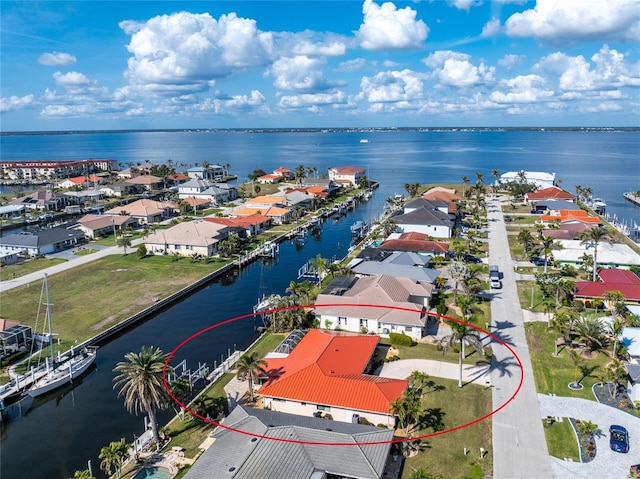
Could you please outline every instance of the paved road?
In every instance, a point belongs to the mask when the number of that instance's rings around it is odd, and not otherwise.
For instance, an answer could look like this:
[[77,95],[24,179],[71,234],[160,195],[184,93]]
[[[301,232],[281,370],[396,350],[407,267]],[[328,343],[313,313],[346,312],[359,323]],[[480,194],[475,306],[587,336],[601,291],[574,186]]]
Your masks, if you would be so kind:
[[[596,457],[588,463],[571,462],[551,457],[554,478],[560,478],[593,479],[600,478],[623,479],[628,477],[630,466],[640,463],[640,419],[618,409],[593,401],[577,398],[562,397],[539,394],[540,410],[540,417],[544,419],[548,416],[586,420],[598,425],[601,433],[596,435]],[[629,453],[625,454],[613,452],[609,446],[609,427],[612,423],[626,427],[629,432],[629,440],[630,444]]]
[[[516,398],[492,417],[493,447],[493,466],[495,479],[515,479],[524,478],[539,479],[552,477],[551,461],[549,456],[540,415],[540,411],[524,329],[524,319],[517,294],[514,269],[510,255],[505,226],[498,201],[492,198],[488,203],[489,235],[489,263],[498,265],[503,275],[503,289],[495,290],[491,304],[492,322],[492,332],[512,347],[522,362],[524,373],[522,387]],[[508,350],[499,344],[494,344],[493,351],[491,380],[493,387],[493,409],[502,406],[517,389],[522,376],[516,361]]]

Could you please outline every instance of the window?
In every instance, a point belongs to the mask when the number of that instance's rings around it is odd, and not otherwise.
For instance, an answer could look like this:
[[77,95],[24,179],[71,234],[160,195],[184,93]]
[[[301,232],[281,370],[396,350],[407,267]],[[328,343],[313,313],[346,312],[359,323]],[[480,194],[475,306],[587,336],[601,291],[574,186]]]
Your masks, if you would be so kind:
[[368,320],[366,319],[362,319],[361,317],[360,322],[360,327],[363,327],[368,328]]
[[301,406],[305,406],[308,404],[305,402],[301,402],[300,404]]
[[347,325],[347,321],[346,317],[338,317],[338,325]]
[[317,410],[320,411],[328,412],[331,411],[331,407],[329,406],[321,405],[317,405]]
[[412,328],[411,326],[407,326],[404,328],[405,332],[412,332]]

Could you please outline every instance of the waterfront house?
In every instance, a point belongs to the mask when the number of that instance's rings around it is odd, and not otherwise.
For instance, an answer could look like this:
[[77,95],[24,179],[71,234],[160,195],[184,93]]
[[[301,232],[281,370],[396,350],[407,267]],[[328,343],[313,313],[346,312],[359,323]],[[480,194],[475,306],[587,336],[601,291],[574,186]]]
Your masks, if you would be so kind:
[[364,167],[347,166],[341,166],[339,167],[332,167],[328,169],[328,176],[330,180],[343,185],[350,185],[357,188],[361,180],[365,176],[366,170]]
[[262,208],[245,207],[234,211],[233,214],[238,217],[245,217],[257,214],[268,217],[274,224],[282,224],[291,220],[293,216],[293,212],[291,209],[274,206],[262,209]]
[[164,186],[164,179],[153,175],[147,174],[133,177],[126,180],[124,182],[131,185],[137,185],[149,191],[153,189],[157,189]]
[[113,183],[102,186],[97,190],[105,196],[110,197],[119,197],[131,195],[138,193],[143,188],[138,185],[134,185],[129,183],[121,182]]
[[187,174],[190,178],[195,179],[200,179],[209,180],[215,182],[223,182],[227,175],[227,170],[224,166],[216,164],[217,165],[197,166],[193,167],[187,170]]
[[144,239],[144,243],[149,253],[156,254],[179,254],[183,256],[198,256],[207,257],[212,256],[218,253],[218,243],[223,240],[227,239],[229,235],[234,230],[227,226],[201,220],[195,220],[196,221],[183,222],[165,230],[159,230]]
[[[625,304],[632,305],[640,305],[640,279],[637,274],[629,270],[615,269],[600,269],[597,273],[599,281],[576,281],[576,290],[574,294],[575,299],[585,302],[588,307],[592,307],[594,301],[600,301],[607,292],[612,291],[619,291],[625,298]],[[608,307],[611,305],[604,305]]]
[[[255,408],[237,406],[210,435],[204,444],[206,448],[184,477],[188,479],[212,479],[216,478],[243,479],[284,479],[360,478],[377,479],[388,477],[385,472],[391,450],[393,430],[374,426],[334,421],[330,422],[325,419],[295,415]],[[343,447],[329,447],[324,444],[339,444]],[[284,442],[280,439],[295,439],[295,442]],[[248,436],[235,431],[249,432],[253,436]]]
[[540,216],[540,221],[543,223],[558,223],[561,225],[583,223],[581,224],[598,225],[601,223],[599,217],[591,216],[587,211],[580,209],[555,209],[557,210],[552,210]]
[[30,345],[33,333],[32,332],[32,328],[17,321],[0,318],[0,351],[3,357],[20,350],[24,350]]
[[443,201],[447,203],[448,207],[447,212],[452,215],[456,215],[458,211],[457,202],[463,199],[460,195],[456,194],[455,190],[447,188],[441,187],[434,187],[427,191],[422,195],[422,198],[427,200],[434,201]]
[[574,195],[554,185],[545,188],[539,189],[533,192],[529,192],[525,194],[525,201],[529,203],[544,201],[574,201]]
[[0,219],[4,220],[8,220],[21,218],[25,214],[26,210],[26,206],[19,204],[8,204],[10,205],[0,206]]
[[417,198],[407,203],[404,207],[403,213],[390,217],[403,232],[418,232],[432,237],[445,238],[451,238],[454,225],[454,218],[448,213],[449,207],[448,203],[441,201],[432,201],[421,198]]
[[106,211],[107,214],[120,215],[127,215],[135,218],[140,225],[150,224],[160,222],[169,219],[174,215],[179,213],[179,207],[175,202],[167,201],[157,201],[143,198],[125,205],[119,206]]
[[128,227],[133,228],[137,225],[137,220],[129,216],[108,214],[104,215],[92,214],[84,216],[78,220],[76,228],[84,233],[86,238],[93,239],[113,234],[117,234],[117,230],[121,232]]
[[337,277],[317,296],[314,313],[322,328],[359,332],[369,332],[386,337],[392,332],[409,335],[415,341],[424,336],[430,299],[433,291],[433,285],[426,281],[418,281],[413,279],[381,275],[358,278],[354,277]]
[[65,206],[68,198],[62,194],[49,189],[45,190],[38,190],[23,196],[13,199],[10,203],[10,205],[22,206],[27,209],[42,211],[57,211],[62,210]]
[[208,179],[193,178],[188,181],[178,185],[178,197],[181,199],[192,197],[210,200],[213,205],[217,206],[233,200],[237,198],[237,189],[233,186],[226,183],[211,183]]
[[378,247],[383,250],[412,252],[424,255],[428,255],[432,257],[439,256],[445,257],[449,250],[450,245],[446,242],[436,241],[430,240],[428,235],[416,232],[409,232],[399,234],[395,233],[390,236]]
[[[436,279],[440,275],[440,271],[429,268],[430,257],[410,252],[392,252],[382,260],[373,260],[359,257],[352,260],[349,265],[355,276],[360,277],[385,275],[400,278],[408,278],[412,280],[426,282],[434,285]],[[432,294],[433,290],[431,290],[430,295]]]
[[283,181],[287,181],[291,179],[292,178],[292,174],[291,170],[284,167],[279,167],[273,171],[273,174],[281,177]]
[[266,184],[272,184],[281,182],[283,179],[281,175],[275,174],[266,174],[264,175],[260,176],[255,180],[259,183]]
[[583,232],[587,230],[599,226],[587,223],[574,222],[572,223],[562,223],[556,228],[546,228],[541,230],[541,234],[546,237],[550,237],[554,239],[563,240],[577,240]]
[[233,228],[238,228],[243,232],[238,235],[245,238],[260,234],[269,229],[272,223],[272,219],[262,214],[255,213],[247,216],[227,217],[208,216],[203,220]]
[[513,182],[520,183],[523,179],[525,183],[534,185],[538,189],[550,188],[556,184],[555,177],[555,173],[551,173],[531,171],[512,171],[502,174],[497,182],[498,186],[500,184],[504,185]]
[[56,186],[59,188],[66,189],[77,187],[81,188],[85,186],[102,184],[105,183],[105,179],[101,176],[93,174],[87,176],[79,176],[65,179],[58,182]]
[[77,246],[85,241],[84,233],[70,229],[65,225],[52,228],[37,230],[24,231],[0,237],[0,254],[13,253],[17,253],[25,256],[34,257],[54,253]]
[[303,178],[300,187],[307,189],[311,192],[317,194],[322,191],[326,198],[330,199],[337,195],[341,188],[340,184],[334,181],[327,178]]
[[408,385],[407,381],[376,376],[372,374],[384,357],[384,353],[378,347],[379,336],[312,329],[290,350],[266,355],[266,377],[258,391],[262,399],[262,407],[275,411],[311,417],[329,417],[337,422],[356,423],[362,420],[391,427],[395,426],[395,418],[389,410],[390,403],[402,396]]

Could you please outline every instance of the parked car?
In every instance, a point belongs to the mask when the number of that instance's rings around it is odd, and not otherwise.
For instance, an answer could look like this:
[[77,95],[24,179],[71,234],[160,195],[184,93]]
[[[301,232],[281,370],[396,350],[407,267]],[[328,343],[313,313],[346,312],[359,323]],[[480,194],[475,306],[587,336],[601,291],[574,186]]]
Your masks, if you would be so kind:
[[627,453],[629,449],[629,438],[627,429],[622,426],[618,425],[611,425],[609,429],[610,437],[610,447],[613,451],[623,453]]
[[502,284],[500,280],[492,278],[490,281],[490,288],[493,289],[500,289],[502,288]]
[[482,261],[482,259],[476,256],[468,254],[464,254],[462,257],[463,261],[473,263],[481,263]]
[[530,213],[533,214],[543,214],[544,212],[543,210],[539,209],[531,209]]
[[508,215],[504,215],[504,221],[507,222],[512,222],[512,218]]

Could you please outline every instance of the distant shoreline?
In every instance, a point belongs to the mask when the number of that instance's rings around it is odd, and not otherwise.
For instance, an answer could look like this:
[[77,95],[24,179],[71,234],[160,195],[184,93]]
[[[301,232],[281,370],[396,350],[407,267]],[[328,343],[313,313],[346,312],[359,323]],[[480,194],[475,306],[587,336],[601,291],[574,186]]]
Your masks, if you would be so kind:
[[167,133],[218,133],[222,132],[237,133],[310,133],[325,132],[329,133],[342,132],[366,133],[371,132],[400,132],[404,131],[423,132],[496,132],[529,131],[552,132],[640,132],[640,127],[549,127],[541,126],[539,127],[396,127],[364,127],[350,128],[346,127],[310,128],[193,128],[171,129],[132,129],[98,130],[35,131],[0,132],[0,136],[74,135],[85,134],[132,133],[154,133],[158,132]]

